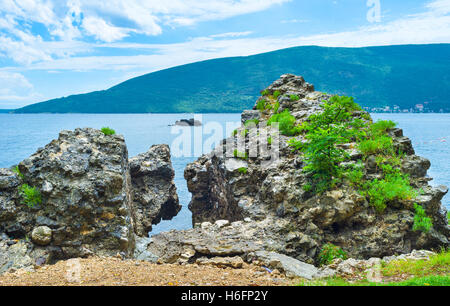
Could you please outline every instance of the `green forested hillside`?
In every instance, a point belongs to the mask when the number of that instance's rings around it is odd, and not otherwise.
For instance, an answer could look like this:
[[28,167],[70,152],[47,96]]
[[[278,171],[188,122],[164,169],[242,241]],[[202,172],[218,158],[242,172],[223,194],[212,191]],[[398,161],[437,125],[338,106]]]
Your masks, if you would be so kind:
[[28,106],[15,111],[26,113],[46,112],[63,113],[69,112],[84,113],[136,113],[201,112],[239,112],[252,106],[261,89],[265,88],[282,74],[291,73],[304,76],[307,81],[315,85],[316,89],[323,92],[354,96],[359,104],[368,107],[380,107],[397,105],[404,109],[414,108],[416,104],[424,104],[429,110],[450,112],[450,44],[437,44],[435,45],[419,45],[354,48],[298,47],[247,57],[239,57],[211,60],[177,67],[148,74],[127,81],[107,90],[52,100]]

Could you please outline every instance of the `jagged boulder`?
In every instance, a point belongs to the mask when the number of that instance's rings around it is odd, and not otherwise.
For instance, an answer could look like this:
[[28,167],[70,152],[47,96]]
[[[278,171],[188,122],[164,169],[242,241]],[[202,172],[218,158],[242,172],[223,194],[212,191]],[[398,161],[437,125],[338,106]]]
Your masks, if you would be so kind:
[[[193,214],[193,224],[221,220],[237,221],[251,218],[254,228],[263,228],[265,233],[260,242],[264,249],[281,253],[309,263],[314,263],[322,246],[330,242],[343,248],[351,257],[358,258],[380,257],[411,252],[411,250],[445,247],[449,245],[450,231],[441,200],[448,190],[444,187],[430,187],[426,175],[431,163],[426,159],[416,156],[410,140],[404,136],[401,129],[388,130],[395,149],[404,153],[401,167],[404,173],[410,174],[412,187],[420,191],[418,198],[390,203],[381,215],[370,205],[367,199],[345,181],[332,190],[319,194],[313,194],[302,187],[308,184],[309,176],[302,170],[305,164],[302,154],[294,153],[286,142],[293,137],[279,136],[279,158],[273,160],[260,152],[257,156],[231,155],[223,154],[230,145],[234,145],[245,135],[245,150],[249,152],[249,145],[253,138],[241,127],[235,135],[223,141],[222,145],[209,154],[203,156],[186,167],[185,175],[192,198],[189,207]],[[260,98],[254,108],[269,96],[274,97],[279,105],[278,112],[287,109],[295,118],[297,124],[304,122],[312,115],[322,111],[321,104],[332,96],[318,92],[301,77],[288,74],[282,76],[264,91],[265,96]],[[427,233],[412,230],[414,219],[414,202],[423,206],[433,222],[433,228]],[[341,165],[347,167],[355,164],[362,156],[354,142],[341,145],[351,158]],[[380,170],[373,155],[364,161],[366,178],[371,179],[380,177]],[[259,134],[271,129],[264,125],[273,113],[273,106],[261,111],[259,118]],[[369,114],[362,111],[355,111],[352,116],[370,121]],[[244,112],[243,121],[250,117],[249,112]],[[303,135],[298,135],[296,139],[305,142]],[[270,241],[276,241],[273,248],[268,247]],[[266,229],[262,224],[271,224]],[[255,116],[252,110],[251,117]]]
[[176,216],[181,209],[176,191],[176,187],[173,180],[175,173],[172,166],[170,154],[170,149],[168,145],[156,145],[151,147],[149,151],[139,155],[130,159],[130,170],[133,193],[133,204],[135,215],[135,232],[140,236],[146,237],[152,228],[152,224],[157,224],[162,220],[169,220]]
[[[134,248],[133,221],[131,217],[131,182],[128,167],[128,152],[123,137],[118,135],[107,136],[98,130],[90,129],[77,129],[73,131],[62,131],[58,138],[19,164],[18,168],[23,178],[15,174],[17,179],[39,190],[43,202],[32,207],[25,206],[16,190],[11,191],[15,201],[7,201],[11,211],[15,213],[0,221],[0,227],[10,236],[42,237],[42,225],[51,230],[51,240],[49,248],[53,259],[77,257],[81,257],[94,253],[113,256],[119,252],[131,253]],[[42,245],[44,240],[33,240]]]
[[[117,135],[106,135],[98,130],[86,128],[73,131],[62,131],[58,138],[18,165],[18,170],[0,169],[0,250],[3,255],[0,259],[0,271],[5,271],[10,268],[39,265],[63,259],[93,255],[114,256],[119,253],[130,258],[134,255],[136,235],[146,237],[148,228],[162,218],[168,219],[176,215],[180,208],[173,180],[174,173],[170,162],[170,152],[167,146],[154,146],[146,153],[132,159],[130,168],[127,149],[123,136]],[[27,201],[22,189],[25,184],[34,190],[33,201]]]

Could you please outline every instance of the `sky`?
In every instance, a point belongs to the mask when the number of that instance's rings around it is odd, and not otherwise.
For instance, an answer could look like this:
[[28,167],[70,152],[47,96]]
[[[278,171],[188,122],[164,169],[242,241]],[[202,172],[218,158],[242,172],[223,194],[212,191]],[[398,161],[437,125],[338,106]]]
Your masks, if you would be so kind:
[[312,45],[339,47],[354,47],[409,44],[450,43],[450,0],[230,0],[107,0],[0,0],[0,109],[13,109],[33,103],[74,94],[103,90],[133,77],[171,67],[203,60],[234,56],[246,56],[295,46]]

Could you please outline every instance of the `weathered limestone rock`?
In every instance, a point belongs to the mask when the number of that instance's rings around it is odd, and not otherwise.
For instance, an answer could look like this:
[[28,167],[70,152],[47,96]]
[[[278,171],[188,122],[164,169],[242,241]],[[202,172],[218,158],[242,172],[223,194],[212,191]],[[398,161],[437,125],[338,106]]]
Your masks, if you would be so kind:
[[[8,169],[0,169],[0,271],[6,271],[13,268],[40,265],[62,259],[89,256],[93,254],[104,256],[114,256],[119,253],[126,257],[135,255],[135,233],[146,238],[148,229],[162,218],[171,219],[180,209],[173,180],[174,174],[170,159],[170,152],[167,146],[154,146],[148,152],[133,158],[129,166],[127,150],[123,136],[118,135],[105,135],[100,131],[88,128],[61,132],[58,138],[19,164],[20,175]],[[21,184],[28,184],[39,191],[43,203],[29,206],[25,205],[19,191]],[[137,255],[145,258],[149,254],[145,253]]]
[[207,258],[203,257],[196,260],[197,265],[208,265],[215,266],[221,268],[223,268],[230,267],[235,269],[239,269],[243,267],[244,262],[242,258],[238,256],[234,256],[236,257],[219,257]]
[[33,242],[38,245],[43,246],[49,245],[52,239],[52,231],[49,227],[45,226],[40,226],[33,229],[31,237]]
[[135,213],[135,232],[140,236],[147,236],[149,231],[152,229],[152,224],[157,224],[162,220],[169,220],[176,216],[181,209],[176,191],[176,188],[173,180],[175,173],[172,167],[170,155],[170,148],[166,145],[152,146],[148,152],[139,155],[130,159],[130,170],[133,193],[133,205]]
[[250,262],[257,260],[262,263],[266,266],[272,269],[276,269],[280,271],[285,273],[289,277],[297,277],[304,278],[310,280],[317,274],[319,270],[315,266],[310,264],[304,263],[291,257],[281,254],[273,252],[259,251],[254,253],[250,253],[248,256]]
[[[313,195],[302,188],[308,181],[308,177],[302,170],[305,165],[302,155],[293,153],[287,142],[291,137],[280,136],[280,158],[268,163],[269,158],[260,154],[245,159],[222,154],[228,146],[236,143],[243,133],[241,127],[236,135],[225,140],[221,146],[186,167],[185,175],[192,198],[189,207],[193,214],[193,224],[207,222],[212,224],[218,220],[240,221],[250,217],[253,228],[263,229],[264,233],[257,240],[262,249],[278,252],[308,263],[314,263],[322,246],[330,242],[343,248],[351,257],[358,258],[380,257],[410,252],[414,249],[429,249],[449,246],[450,232],[445,211],[441,205],[441,200],[448,190],[444,187],[432,187],[428,185],[429,179],[426,175],[430,165],[429,161],[415,155],[411,142],[400,129],[391,129],[389,133],[397,150],[405,153],[401,170],[410,175],[412,186],[422,193],[415,199],[390,203],[383,214],[378,214],[363,196],[345,181],[334,190],[318,195]],[[288,74],[283,76],[266,89],[270,96],[277,90],[281,93],[277,100],[280,105],[279,112],[287,108],[297,120],[297,124],[304,122],[310,115],[321,111],[321,101],[330,99],[330,95],[314,91],[314,87],[305,82],[303,78]],[[433,227],[429,233],[414,232],[412,228],[414,220],[414,206],[415,202],[423,206],[428,216],[432,217]],[[374,156],[365,161],[364,176],[371,179],[379,177],[380,171]],[[342,146],[349,153],[351,160],[346,162],[348,166],[363,157],[353,142]],[[263,110],[259,115],[261,133],[269,128],[261,128],[271,115],[271,110]],[[256,104],[254,110],[244,112],[242,120],[256,116]],[[362,111],[352,114],[367,121],[368,114]],[[247,136],[244,140],[247,151],[252,137]],[[296,95],[300,100],[290,99],[290,95]],[[276,248],[269,247],[272,241]],[[296,139],[304,140],[300,134]],[[247,171],[238,171],[243,167]],[[178,239],[184,239],[180,233]]]
[[56,258],[82,257],[92,253],[104,255],[114,255],[121,251],[130,255],[134,248],[133,221],[131,217],[131,199],[127,149],[123,137],[118,135],[107,136],[98,130],[90,129],[77,129],[73,131],[62,131],[58,139],[53,141],[44,148],[40,149],[33,155],[19,164],[19,168],[24,177],[23,181],[41,190],[42,203],[39,207],[29,208],[22,204],[16,202],[17,216],[1,224],[7,227],[14,223],[21,228],[24,233],[30,233],[41,222],[47,223],[53,232],[53,239],[51,243],[52,255]]

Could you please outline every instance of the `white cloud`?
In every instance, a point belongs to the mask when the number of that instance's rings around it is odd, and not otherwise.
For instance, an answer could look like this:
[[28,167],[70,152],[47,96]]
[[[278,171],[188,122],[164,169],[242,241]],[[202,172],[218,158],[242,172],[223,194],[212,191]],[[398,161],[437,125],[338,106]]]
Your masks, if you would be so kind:
[[247,36],[252,34],[254,32],[250,31],[247,31],[243,32],[231,32],[219,34],[209,36],[212,38],[231,38]]
[[13,108],[21,106],[25,103],[25,104],[40,98],[42,96],[34,91],[34,87],[22,74],[14,72],[0,71],[0,103],[2,106],[2,108],[9,107]]
[[99,40],[106,42],[111,42],[119,40],[127,36],[131,29],[126,29],[113,26],[108,23],[101,18],[93,17],[86,17],[83,22],[83,29],[85,29],[88,35],[91,35],[95,37]]

